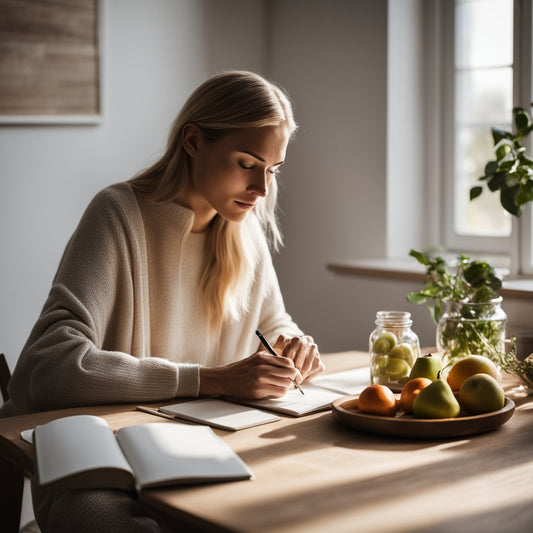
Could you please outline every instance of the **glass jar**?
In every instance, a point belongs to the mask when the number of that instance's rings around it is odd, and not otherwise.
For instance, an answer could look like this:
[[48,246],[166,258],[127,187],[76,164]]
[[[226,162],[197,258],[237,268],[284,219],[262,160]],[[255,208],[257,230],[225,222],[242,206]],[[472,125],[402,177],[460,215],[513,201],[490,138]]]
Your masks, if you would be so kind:
[[412,323],[410,312],[396,311],[377,311],[376,316],[376,328],[372,332],[369,339],[370,367],[370,383],[387,385],[394,390],[399,390],[407,380],[413,365],[420,353],[419,338],[411,329]]
[[481,355],[490,356],[497,352],[503,353],[505,348],[505,341],[507,316],[501,306],[502,298],[500,297],[487,302],[481,303],[449,301],[445,302],[443,314],[438,322],[436,338],[437,347],[443,360],[447,366],[468,355]]

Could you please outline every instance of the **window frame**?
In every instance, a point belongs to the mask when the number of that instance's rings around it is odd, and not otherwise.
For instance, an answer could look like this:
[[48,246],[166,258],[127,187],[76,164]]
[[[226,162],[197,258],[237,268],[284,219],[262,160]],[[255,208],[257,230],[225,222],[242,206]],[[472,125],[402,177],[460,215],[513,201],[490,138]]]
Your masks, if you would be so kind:
[[[512,217],[512,231],[509,237],[492,237],[473,235],[459,235],[454,229],[454,194],[455,182],[454,178],[455,158],[455,70],[454,65],[455,43],[455,2],[451,0],[446,2],[435,2],[431,8],[436,11],[432,15],[433,20],[438,19],[441,27],[439,32],[429,31],[428,36],[430,40],[439,39],[438,43],[432,42],[433,49],[440,49],[440,65],[432,65],[437,70],[434,74],[440,82],[442,102],[441,121],[440,187],[441,197],[439,201],[440,223],[439,235],[444,246],[448,251],[479,255],[502,256],[509,259],[506,262],[512,274],[533,274],[533,251],[531,241],[533,237],[531,208],[527,205],[521,218]],[[532,0],[514,0],[513,61],[513,107],[519,106],[531,110],[531,64]],[[527,153],[531,154],[531,139],[527,138]],[[429,101],[436,101],[434,91],[430,96]],[[485,190],[483,194],[492,194]],[[435,130],[429,134],[436,135]]]

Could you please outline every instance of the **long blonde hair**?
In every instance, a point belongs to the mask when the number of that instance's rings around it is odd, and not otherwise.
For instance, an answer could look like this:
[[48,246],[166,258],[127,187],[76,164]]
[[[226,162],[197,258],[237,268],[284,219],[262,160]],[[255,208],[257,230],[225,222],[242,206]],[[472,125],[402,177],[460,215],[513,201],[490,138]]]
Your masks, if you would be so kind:
[[[242,128],[272,126],[285,126],[291,134],[297,129],[289,99],[280,88],[255,73],[243,71],[231,71],[216,75],[199,86],[187,100],[171,127],[166,150],[162,157],[151,166],[130,180],[132,187],[155,202],[175,201],[189,184],[189,157],[182,144],[183,127],[187,124],[195,124],[201,131],[205,139],[214,142],[235,129]],[[252,277],[256,266],[256,245],[251,236],[251,221],[246,219],[241,223],[229,222],[217,214],[207,230],[205,259],[200,279],[199,296],[205,307],[209,326],[217,332],[227,318],[238,319],[247,308],[246,285]],[[276,217],[276,208],[278,187],[274,176],[266,197],[255,206],[254,211],[273,248],[277,249],[282,241]]]

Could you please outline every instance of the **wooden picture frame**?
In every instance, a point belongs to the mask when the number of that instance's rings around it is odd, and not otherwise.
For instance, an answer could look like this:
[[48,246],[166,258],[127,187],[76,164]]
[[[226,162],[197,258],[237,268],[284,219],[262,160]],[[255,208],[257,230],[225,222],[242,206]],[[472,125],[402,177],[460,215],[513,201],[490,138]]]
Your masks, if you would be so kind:
[[102,0],[0,0],[0,124],[99,124],[102,120],[102,89],[101,77],[102,53]]

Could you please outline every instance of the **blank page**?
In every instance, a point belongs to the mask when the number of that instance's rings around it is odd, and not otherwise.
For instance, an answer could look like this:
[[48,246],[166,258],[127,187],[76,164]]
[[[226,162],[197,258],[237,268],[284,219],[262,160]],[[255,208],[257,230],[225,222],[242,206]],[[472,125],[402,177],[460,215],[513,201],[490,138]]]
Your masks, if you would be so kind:
[[35,428],[34,438],[39,480],[40,484],[46,484],[70,475],[91,470],[96,468],[100,469],[105,468],[120,469],[132,473],[131,469],[124,457],[116,441],[115,435],[104,419],[95,416],[85,415],[77,415],[60,418]]
[[136,474],[138,487],[144,487],[201,482],[246,479],[252,477],[252,472],[233,450],[207,426],[193,426],[170,423],[152,423],[122,428],[117,433],[117,439]]
[[215,427],[228,430],[238,430],[276,421],[281,420],[278,416],[252,408],[216,399],[201,399],[164,406],[160,407],[159,410],[164,413],[173,415],[178,418],[201,423]]

